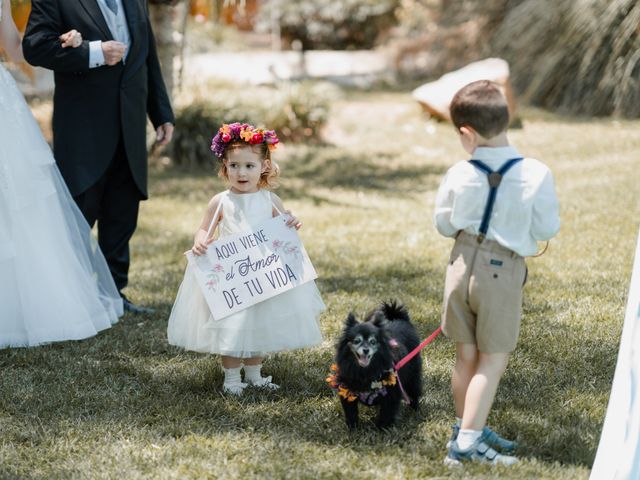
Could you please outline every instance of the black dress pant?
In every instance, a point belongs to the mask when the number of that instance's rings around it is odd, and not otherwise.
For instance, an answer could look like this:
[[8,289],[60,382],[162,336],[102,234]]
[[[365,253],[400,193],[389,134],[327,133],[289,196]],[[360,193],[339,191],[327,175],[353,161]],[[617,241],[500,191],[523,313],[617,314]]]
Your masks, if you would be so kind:
[[121,139],[109,168],[96,183],[84,192],[74,197],[77,204],[91,227],[97,222],[98,236],[98,243],[104,255],[117,288],[120,292],[128,284],[128,273],[130,261],[129,242],[136,228],[139,208],[139,203],[143,198],[133,178]]

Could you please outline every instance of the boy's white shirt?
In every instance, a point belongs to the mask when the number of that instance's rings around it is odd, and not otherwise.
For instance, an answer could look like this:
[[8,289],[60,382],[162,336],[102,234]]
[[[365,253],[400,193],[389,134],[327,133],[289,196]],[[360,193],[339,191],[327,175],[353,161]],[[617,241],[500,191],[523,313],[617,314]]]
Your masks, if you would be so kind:
[[[552,173],[548,167],[538,160],[531,158],[526,158],[513,166],[505,175],[498,189],[495,203],[486,238],[493,240],[522,256],[530,256],[535,254],[538,248],[536,241],[548,240],[557,234],[560,227],[559,210]],[[442,181],[437,194],[434,221],[437,229],[443,236],[452,237],[461,230],[473,235],[478,234],[489,191],[487,175],[476,168],[467,161],[461,161],[450,168]],[[504,147],[477,147],[471,158],[481,160],[496,172],[508,159],[522,157],[514,146]]]

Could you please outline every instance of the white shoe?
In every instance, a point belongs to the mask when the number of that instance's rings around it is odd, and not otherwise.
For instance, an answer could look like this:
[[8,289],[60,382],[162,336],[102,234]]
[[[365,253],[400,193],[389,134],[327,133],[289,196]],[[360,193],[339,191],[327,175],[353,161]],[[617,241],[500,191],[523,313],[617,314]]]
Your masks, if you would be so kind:
[[257,387],[272,390],[276,390],[280,388],[280,386],[272,382],[272,376],[267,376],[269,377],[261,377],[259,380],[255,381],[248,380],[249,384]]
[[236,396],[240,396],[242,395],[244,390],[248,385],[247,383],[239,382],[240,383],[223,384],[223,392],[231,394]]

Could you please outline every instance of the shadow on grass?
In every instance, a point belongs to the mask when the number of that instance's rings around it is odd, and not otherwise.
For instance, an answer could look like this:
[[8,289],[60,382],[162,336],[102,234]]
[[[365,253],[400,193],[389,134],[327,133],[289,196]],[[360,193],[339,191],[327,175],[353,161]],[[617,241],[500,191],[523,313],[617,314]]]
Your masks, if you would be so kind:
[[388,152],[377,152],[373,150],[356,155],[346,150],[333,147],[306,149],[297,151],[287,159],[286,165],[287,169],[286,176],[306,180],[316,185],[330,188],[339,187],[358,190],[375,190],[383,192],[401,192],[405,190],[408,182],[412,185],[424,184],[428,178],[431,187],[436,188],[442,175],[446,172],[446,167],[429,165],[392,167],[396,161],[396,155]]
[[[315,146],[296,149],[282,161],[284,171],[282,185],[277,191],[286,203],[287,199],[308,200],[315,204],[340,205],[329,196],[313,193],[313,187],[330,188],[340,188],[363,191],[375,191],[388,194],[411,191],[418,185],[424,190],[435,189],[442,176],[446,171],[446,167],[429,165],[419,166],[394,166],[397,162],[395,155],[388,152],[371,151],[357,154],[332,146]],[[184,198],[207,199],[214,194],[227,188],[225,183],[217,177],[217,165],[208,170],[204,168],[192,171],[187,171],[176,168],[163,171],[151,170],[151,197],[175,196]]]

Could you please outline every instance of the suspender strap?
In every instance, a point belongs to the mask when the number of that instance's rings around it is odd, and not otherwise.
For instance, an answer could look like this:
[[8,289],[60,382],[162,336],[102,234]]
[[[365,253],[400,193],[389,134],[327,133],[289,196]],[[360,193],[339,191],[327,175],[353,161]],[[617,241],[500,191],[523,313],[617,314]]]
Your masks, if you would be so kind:
[[523,160],[522,156],[517,158],[509,159],[496,171],[494,171],[482,161],[473,159],[469,161],[473,166],[487,175],[489,186],[489,193],[483,216],[479,230],[479,234],[477,238],[478,243],[482,243],[486,236],[488,229],[492,211],[494,207],[497,191],[503,177],[511,167],[522,160]]

